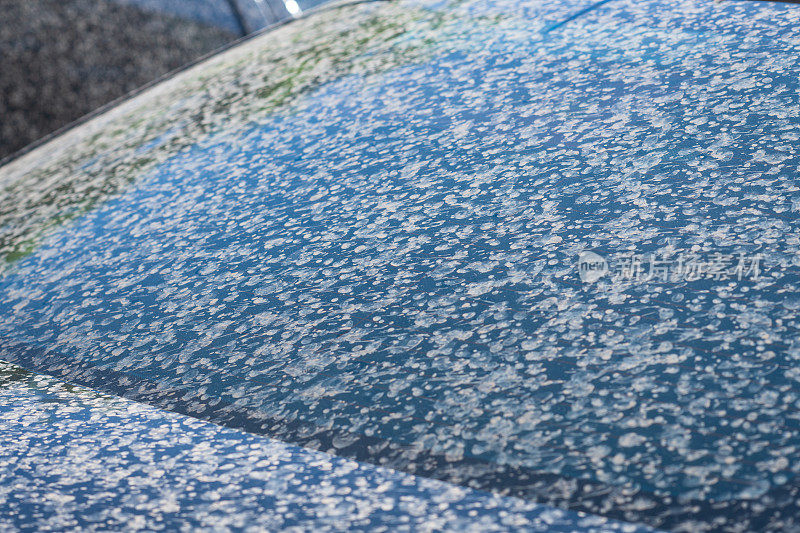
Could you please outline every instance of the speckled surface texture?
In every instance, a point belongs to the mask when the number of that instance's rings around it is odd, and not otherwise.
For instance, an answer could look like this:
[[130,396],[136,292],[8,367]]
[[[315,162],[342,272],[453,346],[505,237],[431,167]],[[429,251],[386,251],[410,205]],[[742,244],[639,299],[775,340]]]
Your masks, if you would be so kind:
[[[0,358],[157,405],[319,450],[476,488],[674,530],[797,530],[800,445],[797,389],[800,193],[798,186],[800,11],[797,6],[759,2],[610,2],[565,25],[558,25],[588,3],[498,2],[404,2],[341,8],[258,37],[0,170],[0,252],[3,258]],[[587,249],[608,257],[625,254],[761,257],[759,275],[724,274],[697,278],[581,281],[575,262]]]
[[14,366],[0,362],[0,518],[0,531],[228,531],[507,531],[511,530],[639,533],[647,530],[509,498],[504,498],[331,456],[174,414],[32,374]]
[[0,0],[0,159],[111,101],[235,39],[239,34],[229,15],[217,26],[140,10],[105,0]]

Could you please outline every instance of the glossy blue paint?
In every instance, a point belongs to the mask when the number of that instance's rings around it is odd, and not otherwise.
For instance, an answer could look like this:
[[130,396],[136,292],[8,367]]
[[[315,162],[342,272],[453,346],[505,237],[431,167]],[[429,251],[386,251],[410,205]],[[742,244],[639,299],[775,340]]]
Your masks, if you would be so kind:
[[589,516],[446,484],[313,451],[174,414],[79,387],[71,387],[48,377],[34,375],[0,362],[0,430],[3,436],[0,457],[3,484],[0,488],[0,529],[17,531],[68,530],[218,530],[377,531],[498,531],[515,530],[572,532],[613,531],[635,533],[647,530]]
[[[310,57],[280,52],[259,63],[258,53],[305,35],[289,27],[248,44],[249,50],[184,75],[198,84],[130,106],[174,107],[173,118],[142,133],[129,123],[134,141],[112,141],[135,154],[127,182],[97,160],[92,141],[75,141],[103,183],[125,182],[42,239],[20,219],[6,225],[15,254],[0,282],[8,310],[0,315],[0,358],[161,407],[331,453],[448,481],[668,529],[785,529],[797,526],[798,402],[796,380],[800,190],[798,186],[800,11],[794,6],[688,0],[672,4],[618,1],[585,12],[586,3],[453,2],[354,6],[330,33],[340,40],[357,31],[383,31],[384,40],[356,39],[347,52],[316,44]],[[615,272],[587,283],[579,274],[580,256]],[[33,178],[11,168],[5,178],[33,196]],[[652,269],[655,257],[683,271],[664,280]],[[273,81],[269,74],[287,64],[308,74]],[[34,218],[51,212],[38,204],[29,210]],[[27,255],[16,251],[29,240],[37,243]],[[84,183],[74,171],[61,179]],[[635,270],[649,257],[651,271]]]

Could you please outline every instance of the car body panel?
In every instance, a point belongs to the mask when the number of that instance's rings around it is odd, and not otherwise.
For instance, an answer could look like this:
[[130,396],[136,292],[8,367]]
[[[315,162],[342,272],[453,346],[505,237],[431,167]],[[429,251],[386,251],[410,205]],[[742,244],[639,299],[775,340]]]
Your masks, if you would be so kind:
[[3,483],[0,487],[0,530],[29,531],[60,530],[156,530],[343,531],[504,531],[511,528],[535,531],[616,531],[634,533],[647,530],[511,498],[506,498],[336,457],[190,418],[29,373],[18,367],[0,362],[0,465]]
[[[584,11],[590,3],[410,2],[345,6],[270,32],[196,67],[0,169],[3,198],[0,248],[5,258],[0,294],[8,309],[0,317],[0,359],[218,423],[428,477],[664,528],[714,529],[720,525],[779,529],[796,525],[797,404],[798,212],[798,8],[770,3],[685,1],[668,4],[619,0]],[[640,269],[648,256],[681,265],[683,278],[663,278]],[[580,262],[617,268],[596,278],[580,278]]]

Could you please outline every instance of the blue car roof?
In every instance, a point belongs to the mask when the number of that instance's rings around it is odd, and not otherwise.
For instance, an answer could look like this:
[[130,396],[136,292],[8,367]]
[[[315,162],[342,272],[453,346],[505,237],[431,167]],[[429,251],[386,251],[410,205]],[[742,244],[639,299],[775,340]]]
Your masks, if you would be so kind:
[[513,528],[534,531],[615,531],[629,533],[648,531],[598,517],[464,488],[326,454],[176,414],[32,374],[7,363],[0,363],[0,431],[4,437],[0,452],[3,486],[0,490],[0,528],[11,531],[76,530],[231,530],[360,531],[390,530],[397,531],[503,531]]
[[794,5],[754,2],[514,2],[498,0],[343,5],[256,37],[163,83],[0,169],[0,251],[4,258],[0,289],[0,358],[27,368],[199,418],[336,455],[470,487],[665,529],[784,529],[796,525],[798,429],[795,357],[798,353],[798,172],[800,12]]

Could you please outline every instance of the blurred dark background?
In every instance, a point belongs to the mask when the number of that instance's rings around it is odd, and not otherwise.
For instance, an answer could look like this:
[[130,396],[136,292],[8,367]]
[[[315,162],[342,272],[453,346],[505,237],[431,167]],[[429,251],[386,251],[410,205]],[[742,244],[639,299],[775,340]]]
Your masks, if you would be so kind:
[[319,0],[0,0],[0,160],[107,103],[244,35],[300,14],[302,9],[319,4]]

